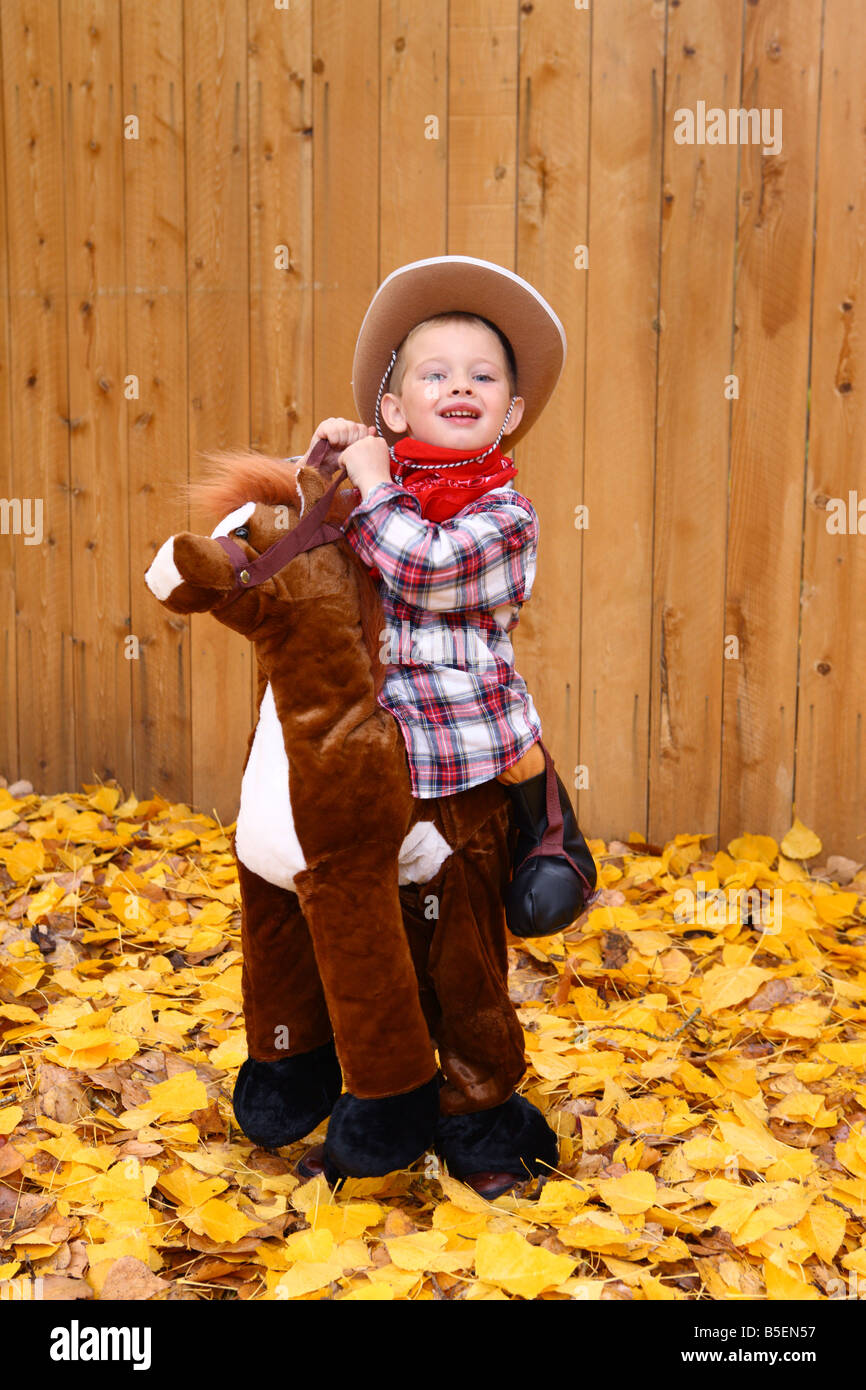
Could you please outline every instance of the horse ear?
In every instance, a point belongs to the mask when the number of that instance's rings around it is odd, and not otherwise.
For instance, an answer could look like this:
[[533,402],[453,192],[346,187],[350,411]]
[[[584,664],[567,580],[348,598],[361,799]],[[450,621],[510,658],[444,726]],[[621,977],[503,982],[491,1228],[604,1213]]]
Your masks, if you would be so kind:
[[298,469],[296,477],[298,491],[301,501],[301,516],[307,513],[309,509],[326,491],[327,483],[317,470],[306,465],[301,465]]

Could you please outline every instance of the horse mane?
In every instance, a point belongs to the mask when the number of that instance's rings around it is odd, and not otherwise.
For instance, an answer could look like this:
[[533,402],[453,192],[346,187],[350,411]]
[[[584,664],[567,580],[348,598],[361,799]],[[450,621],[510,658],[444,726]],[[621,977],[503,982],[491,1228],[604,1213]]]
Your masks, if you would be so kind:
[[[260,454],[252,449],[236,449],[202,452],[200,456],[209,468],[201,478],[177,485],[179,494],[191,507],[198,508],[215,522],[249,501],[271,505],[288,505],[300,512],[302,500],[297,479],[301,459],[288,460]],[[344,538],[339,543],[354,565],[357,576],[362,637],[369,656],[376,695],[381,691],[385,673],[379,654],[385,620],[379,591],[366,566]],[[359,496],[356,489],[341,487],[336,492],[328,509],[327,520],[338,526],[342,525],[357,504]]]

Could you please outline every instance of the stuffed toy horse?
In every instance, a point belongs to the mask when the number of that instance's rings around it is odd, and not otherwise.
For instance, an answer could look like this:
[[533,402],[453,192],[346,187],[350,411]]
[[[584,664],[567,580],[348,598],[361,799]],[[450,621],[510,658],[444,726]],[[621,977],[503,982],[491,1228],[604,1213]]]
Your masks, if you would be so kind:
[[258,668],[258,719],[248,743],[233,843],[242,901],[243,1007],[249,1054],[237,1077],[233,1098],[236,1119],[249,1140],[272,1149],[303,1139],[330,1115],[321,1169],[331,1184],[345,1176],[377,1176],[409,1165],[432,1148],[453,1173],[490,1195],[557,1164],[557,1139],[538,1109],[514,1091],[526,1067],[522,1029],[508,994],[504,902],[513,845],[505,790],[495,779],[441,799],[413,799],[404,739],[398,723],[376,700],[385,673],[377,652],[385,622],[376,586],[338,528],[356,503],[350,490],[337,493],[339,452],[322,439],[304,464],[245,452],[210,454],[212,474],[186,491],[222,519],[210,536],[179,533],[162,544],[144,576],[149,589],[173,613],[208,612],[253,643]]

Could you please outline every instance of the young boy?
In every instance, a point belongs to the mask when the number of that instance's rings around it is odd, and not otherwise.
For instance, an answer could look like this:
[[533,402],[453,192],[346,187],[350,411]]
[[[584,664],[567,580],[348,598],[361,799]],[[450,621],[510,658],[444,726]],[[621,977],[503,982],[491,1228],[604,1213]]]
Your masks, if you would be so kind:
[[[386,622],[386,677],[379,699],[396,717],[405,736],[414,796],[444,796],[495,776],[506,788],[518,834],[505,908],[508,927],[517,936],[543,936],[561,930],[579,916],[596,885],[596,869],[559,776],[549,785],[539,717],[525,683],[516,671],[509,633],[531,591],[535,570],[539,521],[530,501],[510,487],[517,470],[498,446],[503,434],[515,441],[535,421],[557,382],[565,356],[565,337],[557,316],[531,286],[502,267],[471,258],[445,256],[401,267],[384,281],[367,312],[356,347],[353,382],[359,414],[376,425],[329,418],[318,426],[309,449],[323,436],[337,448],[361,499],[342,529],[351,546],[379,580]],[[563,818],[562,837],[554,844],[542,843],[557,791]],[[380,411],[393,445],[380,427]]]

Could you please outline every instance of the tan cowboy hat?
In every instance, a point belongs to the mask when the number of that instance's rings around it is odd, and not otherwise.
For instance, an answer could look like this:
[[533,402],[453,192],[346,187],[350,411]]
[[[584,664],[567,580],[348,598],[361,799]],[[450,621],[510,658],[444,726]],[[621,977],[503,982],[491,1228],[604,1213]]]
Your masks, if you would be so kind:
[[[498,264],[468,256],[448,255],[411,262],[392,271],[379,287],[367,311],[358,336],[353,363],[352,388],[360,422],[369,426],[375,424],[377,397],[392,355],[410,330],[425,319],[452,310],[478,314],[495,323],[512,345],[517,369],[517,392],[526,403],[520,424],[503,441],[503,449],[512,447],[533,426],[557,384],[566,357],[566,337],[562,324],[547,301],[525,280]],[[390,447],[400,438],[380,420],[381,431]]]

